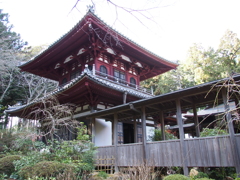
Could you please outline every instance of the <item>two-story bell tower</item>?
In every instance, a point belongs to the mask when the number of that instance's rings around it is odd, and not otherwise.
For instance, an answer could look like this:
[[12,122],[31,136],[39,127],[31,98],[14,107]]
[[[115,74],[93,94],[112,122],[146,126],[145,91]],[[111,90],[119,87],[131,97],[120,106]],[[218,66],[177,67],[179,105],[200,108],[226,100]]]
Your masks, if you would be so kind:
[[[75,113],[76,117],[82,113],[87,113],[93,111],[97,111],[141,99],[148,98],[153,96],[147,89],[140,87],[140,81],[153,77],[175,68],[177,65],[147,50],[111,28],[90,11],[89,11],[78,24],[42,53],[26,63],[20,66],[21,70],[40,76],[54,80],[59,82],[59,88],[52,92],[58,99],[60,103],[72,103],[77,106]],[[38,103],[38,100],[15,109],[9,112],[11,116],[17,116],[25,118],[31,112],[33,107]],[[99,127],[96,131],[95,138],[102,137],[96,133],[100,134],[106,132],[106,129]],[[104,126],[101,120],[98,123],[99,126]],[[90,126],[90,121],[85,120],[85,123]],[[98,128],[96,124],[94,128]]]

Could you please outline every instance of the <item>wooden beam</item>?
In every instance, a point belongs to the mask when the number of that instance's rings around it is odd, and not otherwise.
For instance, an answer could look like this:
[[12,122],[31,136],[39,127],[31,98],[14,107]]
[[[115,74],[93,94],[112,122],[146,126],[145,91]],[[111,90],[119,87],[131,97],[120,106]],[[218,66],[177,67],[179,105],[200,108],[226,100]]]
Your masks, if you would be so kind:
[[188,102],[188,103],[192,103],[192,99],[187,97],[183,98],[181,98],[182,100]]
[[238,149],[237,143],[234,130],[233,124],[232,120],[233,121],[231,116],[229,104],[227,95],[228,93],[226,89],[226,88],[223,87],[222,90],[222,96],[225,108],[225,116],[227,121],[228,129],[230,137],[231,145],[233,150],[233,154],[235,162],[234,161],[235,165],[236,171],[238,177],[240,177],[240,149]]
[[182,117],[181,107],[180,100],[178,97],[176,100],[176,106],[177,112],[176,117],[177,115],[177,120],[179,128],[180,143],[181,147],[182,160],[184,175],[187,176],[188,176],[189,173],[187,165],[188,165],[188,161],[187,156],[188,156],[186,146],[184,140],[184,133]]

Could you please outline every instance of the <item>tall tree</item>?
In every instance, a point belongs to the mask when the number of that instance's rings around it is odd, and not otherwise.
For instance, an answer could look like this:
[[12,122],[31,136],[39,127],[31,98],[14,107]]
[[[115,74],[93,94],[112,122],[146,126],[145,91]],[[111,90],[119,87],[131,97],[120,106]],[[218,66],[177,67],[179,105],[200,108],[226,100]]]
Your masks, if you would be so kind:
[[185,71],[184,68],[184,64],[183,64],[179,62],[179,66],[175,69],[158,76],[151,78],[143,82],[142,85],[148,88],[152,88],[155,95],[163,94],[166,93],[174,91],[192,86],[195,84],[193,80],[192,82],[191,76],[188,71]]
[[0,72],[1,70],[0,77],[0,104],[3,105],[14,104],[14,99],[15,99],[19,98],[20,94],[20,89],[16,88],[20,82],[19,77],[19,73],[20,73],[17,67],[17,66],[21,60],[20,58],[21,58],[20,54],[23,48],[27,43],[22,41],[20,35],[12,31],[13,26],[9,24],[9,20],[8,19],[9,15],[5,13],[3,13],[1,9],[0,12]]
[[[57,88],[58,84],[57,82],[52,80],[48,79],[32,74],[24,72],[22,72],[21,75],[21,80],[23,84],[24,93],[23,93],[26,103],[28,103],[36,99],[37,99],[47,95],[46,94],[52,91]],[[31,48],[29,48],[27,53],[25,55],[24,59],[30,59],[34,57],[44,50],[49,46],[45,44],[43,45],[35,46]]]
[[147,80],[142,83],[145,87],[153,87],[154,92],[156,95],[165,93],[207,82],[227,77],[236,73],[240,73],[240,41],[237,36],[237,34],[231,31],[227,30],[223,37],[221,38],[219,48],[215,50],[215,49],[211,47],[207,48],[202,47],[200,44],[195,44],[189,48],[187,59],[183,62],[179,62],[179,66],[176,69],[155,77]]
[[[23,100],[28,103],[35,99],[39,98],[47,94],[48,92],[53,90],[57,85],[57,83],[53,81],[27,73],[21,73],[17,66],[25,61],[30,59],[41,51],[46,48],[46,45],[39,46],[34,48],[26,47],[27,43],[22,40],[19,34],[12,31],[12,26],[9,22],[9,16],[7,13],[3,13],[0,9],[0,116],[2,119],[4,110],[6,109],[8,105],[13,105],[19,100]],[[7,123],[7,117],[4,121],[0,119],[0,124],[2,122]]]
[[229,30],[227,30],[223,37],[221,39],[219,47],[217,53],[218,51],[219,60],[224,68],[223,70],[225,71],[226,75],[230,75],[234,73],[239,73],[240,71],[240,66],[239,68],[240,59],[239,54],[240,56],[240,41],[238,37],[237,38],[237,34]]

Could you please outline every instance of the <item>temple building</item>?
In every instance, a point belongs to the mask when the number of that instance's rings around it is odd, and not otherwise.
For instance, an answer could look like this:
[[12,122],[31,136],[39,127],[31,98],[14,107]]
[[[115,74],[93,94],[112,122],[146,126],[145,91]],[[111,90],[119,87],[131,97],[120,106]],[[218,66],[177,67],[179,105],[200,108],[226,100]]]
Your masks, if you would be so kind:
[[[90,10],[72,29],[42,53],[26,63],[20,66],[20,70],[57,81],[59,85],[57,89],[44,97],[24,105],[9,109],[7,113],[11,116],[17,116],[24,119],[37,120],[41,125],[46,124],[49,117],[45,118],[43,108],[51,108],[51,97],[56,98],[60,108],[50,109],[51,116],[60,116],[56,119],[59,123],[68,121],[84,122],[93,141],[98,148],[95,160],[97,166],[110,166],[116,173],[119,167],[129,167],[138,165],[142,166],[145,162],[157,167],[183,167],[184,175],[188,176],[190,167],[236,167],[236,174],[240,174],[240,134],[234,129],[234,125],[239,125],[239,89],[233,86],[239,87],[240,75],[229,78],[218,80],[168,93],[155,96],[148,89],[140,87],[140,82],[173,69],[178,65],[147,50],[111,28],[94,14]],[[223,104],[222,111],[223,115],[222,122],[226,122],[229,135],[206,137],[200,137],[200,127],[204,125],[201,114],[197,112],[198,108],[215,106],[216,102]],[[72,126],[63,126],[53,129],[54,137],[65,140],[75,139],[76,134]],[[147,142],[147,127],[161,123],[161,133],[162,141]],[[169,125],[178,131],[178,139],[166,141],[165,125]],[[183,113],[190,111],[194,112],[185,121]],[[61,116],[68,111],[67,107],[74,112],[68,116]],[[185,138],[186,132],[191,132],[194,138]],[[111,160],[110,165],[107,161],[102,162],[103,157]],[[37,116],[33,113],[38,107],[40,112]],[[236,111],[230,112],[230,103]],[[210,116],[206,122],[213,122]]]
[[[71,30],[54,43],[46,50],[31,60],[20,66],[21,70],[27,72],[59,82],[59,87],[54,91],[45,97],[55,95],[60,104],[70,103],[75,104],[77,108],[74,111],[74,118],[78,120],[81,115],[106,109],[119,105],[142,99],[150,98],[154,96],[149,89],[140,87],[140,82],[168,71],[177,67],[177,64],[169,61],[147,50],[111,28],[93,13],[90,10]],[[87,119],[83,122],[91,129],[91,132],[94,136],[93,142],[98,146],[112,144],[112,119]],[[119,136],[118,143],[131,143],[141,141],[141,128],[130,122],[118,122],[118,128]],[[35,101],[18,107],[7,112],[12,116],[17,116],[23,118],[35,119],[33,117],[28,117],[33,108],[40,104],[40,99]],[[70,134],[66,133],[60,136],[64,139],[71,139]],[[136,123],[142,121],[134,119]]]

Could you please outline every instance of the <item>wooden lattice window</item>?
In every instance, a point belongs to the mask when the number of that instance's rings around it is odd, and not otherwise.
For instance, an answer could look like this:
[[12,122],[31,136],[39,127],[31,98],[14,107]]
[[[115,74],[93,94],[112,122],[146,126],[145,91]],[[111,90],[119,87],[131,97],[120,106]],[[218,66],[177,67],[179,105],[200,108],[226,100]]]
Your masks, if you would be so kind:
[[115,80],[120,82],[121,83],[125,83],[126,81],[126,77],[124,72],[120,71],[115,69],[114,72],[114,74]]
[[135,78],[131,77],[130,80],[130,84],[132,87],[136,87],[136,82]]
[[108,74],[107,69],[103,64],[102,66],[101,64],[100,69],[101,74]]

